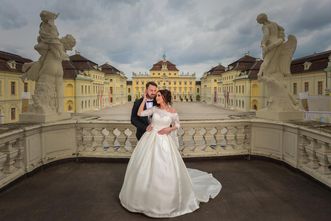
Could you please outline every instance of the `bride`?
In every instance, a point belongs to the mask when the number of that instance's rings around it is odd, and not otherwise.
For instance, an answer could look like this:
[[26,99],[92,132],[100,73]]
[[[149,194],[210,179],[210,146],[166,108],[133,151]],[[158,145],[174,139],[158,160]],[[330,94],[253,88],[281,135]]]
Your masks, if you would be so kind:
[[147,110],[143,110],[147,99],[145,95],[138,111],[138,116],[152,116],[152,130],[145,132],[133,152],[127,167],[123,185],[119,195],[121,204],[129,211],[143,213],[148,216],[157,218],[166,217],[173,217],[192,212],[199,208],[199,202],[208,202],[209,198],[213,198],[217,196],[221,189],[221,184],[210,174],[194,169],[187,169],[178,150],[178,144],[170,133],[180,127],[179,119],[175,109],[170,106],[171,102],[171,94],[169,90],[158,90],[156,97],[157,105]]

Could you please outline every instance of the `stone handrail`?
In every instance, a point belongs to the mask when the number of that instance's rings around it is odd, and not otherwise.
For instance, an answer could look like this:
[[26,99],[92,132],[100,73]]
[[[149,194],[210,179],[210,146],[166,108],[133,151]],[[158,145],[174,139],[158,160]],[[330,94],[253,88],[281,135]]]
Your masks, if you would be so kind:
[[[199,157],[208,157],[242,155],[258,155],[273,158],[284,162],[308,174],[323,183],[331,187],[331,171],[330,167],[331,157],[331,134],[292,124],[254,119],[240,120],[198,121],[184,121],[180,123],[182,127],[177,133],[179,144],[179,150],[184,158]],[[113,158],[129,158],[137,142],[135,135],[135,128],[128,122],[89,120],[71,120],[25,127],[0,134],[0,188],[8,184],[23,175],[45,164],[62,159],[84,157]]]

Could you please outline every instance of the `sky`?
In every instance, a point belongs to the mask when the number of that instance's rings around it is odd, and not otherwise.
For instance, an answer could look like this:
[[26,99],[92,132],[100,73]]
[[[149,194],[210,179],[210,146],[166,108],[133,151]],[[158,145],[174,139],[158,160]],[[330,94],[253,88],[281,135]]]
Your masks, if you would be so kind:
[[73,51],[67,54],[74,54],[76,49],[83,56],[101,65],[107,62],[125,73],[130,79],[133,73],[147,73],[152,65],[162,59],[163,54],[182,72],[196,73],[199,78],[212,67],[221,64],[226,66],[248,53],[254,57],[261,58],[260,40],[262,36],[261,25],[256,22],[256,16],[260,13],[265,12],[271,21],[275,21],[285,29],[285,35],[292,34],[297,37],[298,43],[294,58],[296,58],[331,49],[331,0],[290,0],[284,1],[272,0],[145,0],[19,0],[0,0],[0,50],[14,53],[35,60],[39,57],[37,53],[33,48],[37,41],[40,19],[39,15],[42,10],[48,10],[60,14],[55,23],[61,36],[72,34],[76,39],[77,43]]

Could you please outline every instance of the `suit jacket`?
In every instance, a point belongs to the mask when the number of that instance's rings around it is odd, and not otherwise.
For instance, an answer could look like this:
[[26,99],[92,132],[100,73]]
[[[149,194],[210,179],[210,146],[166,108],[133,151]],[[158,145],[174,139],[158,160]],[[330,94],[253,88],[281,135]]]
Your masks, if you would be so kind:
[[[136,136],[138,140],[140,139],[145,132],[148,125],[149,125],[148,119],[147,115],[146,117],[141,117],[137,115],[138,111],[139,108],[143,100],[143,98],[139,98],[141,99],[135,101],[132,109],[131,116],[131,123],[137,128],[136,132]],[[152,105],[155,106],[156,104],[155,98]],[[146,106],[145,104],[144,110],[146,110]]]

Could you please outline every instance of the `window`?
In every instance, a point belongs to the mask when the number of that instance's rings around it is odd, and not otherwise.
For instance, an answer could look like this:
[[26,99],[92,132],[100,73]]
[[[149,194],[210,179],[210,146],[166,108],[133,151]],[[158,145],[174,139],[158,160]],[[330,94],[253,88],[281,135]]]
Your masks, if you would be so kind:
[[297,83],[293,83],[293,94],[296,95],[297,95]]
[[81,94],[84,94],[83,88],[84,89],[83,85],[81,85]]
[[16,108],[11,108],[11,120],[15,120],[16,118]]
[[197,93],[199,93],[199,88],[197,88]]
[[16,82],[11,82],[11,95],[15,95],[16,93]]
[[309,82],[304,82],[304,92],[308,92],[309,90]]
[[24,92],[28,92],[28,82],[24,82]]
[[304,69],[305,71],[309,69],[312,63],[307,61],[302,65],[304,65]]
[[128,93],[132,93],[130,91],[130,88],[128,88]]
[[318,95],[322,95],[323,93],[323,81],[318,81]]

